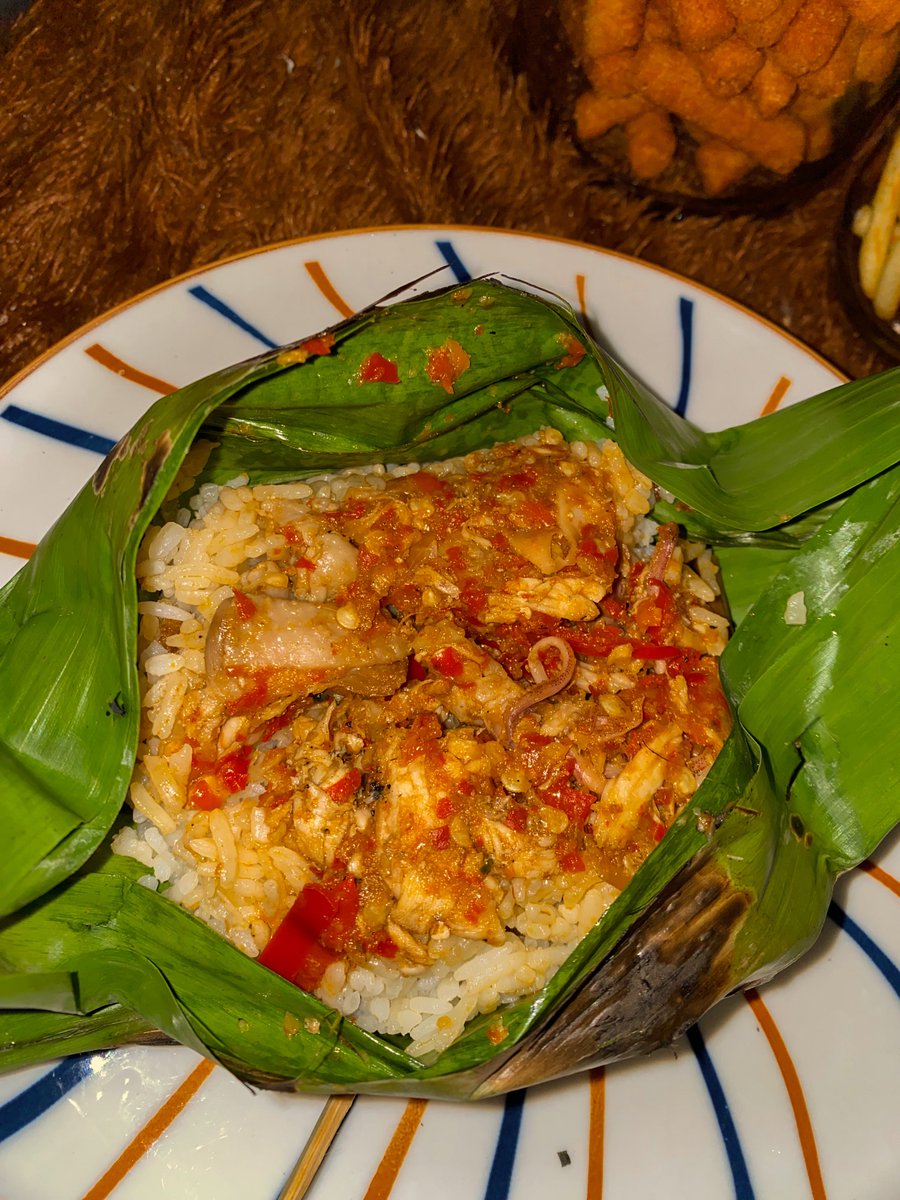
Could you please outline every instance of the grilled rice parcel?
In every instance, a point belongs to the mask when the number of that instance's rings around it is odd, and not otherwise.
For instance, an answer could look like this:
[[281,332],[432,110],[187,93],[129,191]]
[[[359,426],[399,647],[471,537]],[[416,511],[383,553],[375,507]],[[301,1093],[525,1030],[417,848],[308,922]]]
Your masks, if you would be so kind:
[[[900,816],[900,759],[882,751],[896,743],[900,543],[900,396],[896,371],[848,384],[741,426],[708,434],[680,418],[588,338],[569,309],[495,280],[482,280],[367,310],[327,332],[224,369],[157,401],[116,445],[12,582],[0,591],[0,792],[5,854],[0,880],[0,1071],[163,1034],[205,1053],[254,1086],[480,1099],[668,1045],[735,987],[763,982],[805,953],[821,930],[835,877],[870,856]],[[709,554],[679,539],[670,520],[716,547],[736,625],[727,646]],[[546,425],[563,431],[499,448]],[[358,469],[373,460],[405,464],[400,470]],[[658,486],[632,472],[607,437]]]
[[142,728],[130,797],[136,823],[119,832],[113,847],[152,869],[146,880],[273,970],[317,995],[367,1030],[409,1036],[408,1052],[429,1059],[456,1039],[469,1017],[539,989],[608,907],[695,792],[731,729],[715,661],[727,642],[715,566],[709,549],[647,519],[654,491],[613,442],[567,442],[553,429],[426,467],[354,469],[300,483],[205,485],[175,519],[149,528],[138,556]]

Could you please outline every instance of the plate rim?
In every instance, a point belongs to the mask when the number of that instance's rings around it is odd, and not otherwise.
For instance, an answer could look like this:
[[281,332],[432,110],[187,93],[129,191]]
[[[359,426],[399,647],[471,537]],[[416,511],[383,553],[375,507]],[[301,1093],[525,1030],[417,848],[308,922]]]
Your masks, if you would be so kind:
[[[778,325],[729,297],[676,272],[628,254],[577,240],[513,229],[476,226],[411,223],[401,225],[366,227],[307,235],[257,247],[196,267],[152,286],[99,314],[52,345],[0,387],[0,401],[33,373],[51,363],[54,358],[80,338],[121,314],[185,281],[199,277],[219,267],[268,253],[329,239],[412,231],[426,236],[435,232],[513,235],[533,243],[559,243],[607,257],[633,263],[655,274],[684,284],[754,319],[754,324],[747,327],[750,332],[767,327],[807,356],[809,360],[823,366],[838,380],[847,378],[832,363]],[[647,282],[653,287],[654,275],[650,275]]]
[[414,222],[383,225],[354,227],[288,238],[234,253],[194,267],[149,286],[98,314],[73,330],[47,348],[0,385],[0,400],[4,399],[27,378],[83,336],[124,312],[172,286],[223,266],[271,252],[317,241],[355,236],[409,231],[450,233],[457,232],[508,236],[565,245],[632,263],[696,289],[762,325],[804,353],[834,375],[838,383],[850,382],[851,377],[818,351],[774,321],[712,287],[671,269],[622,251],[564,236],[509,227],[470,224]]

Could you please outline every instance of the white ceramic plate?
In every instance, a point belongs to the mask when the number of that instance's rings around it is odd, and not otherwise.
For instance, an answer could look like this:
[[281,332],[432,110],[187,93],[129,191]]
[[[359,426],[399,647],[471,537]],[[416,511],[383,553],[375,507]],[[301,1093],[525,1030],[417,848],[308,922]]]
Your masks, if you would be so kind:
[[[475,1106],[361,1097],[351,1110],[309,1194],[331,1200],[461,1200],[702,1200],[787,1198],[893,1200],[900,1194],[900,921],[900,841],[894,836],[871,863],[843,879],[819,944],[801,963],[755,995],[731,997],[676,1046],[648,1058]],[[777,329],[720,297],[646,264],[577,244],[492,230],[412,227],[349,233],[283,245],[196,272],[135,299],[70,338],[0,392],[0,583],[10,576],[96,467],[99,457],[159,394],[278,343],[308,335],[438,267],[428,287],[497,271],[552,289],[583,309],[613,351],[663,397],[709,428],[731,425],[830,387],[840,378],[826,364]],[[128,1200],[170,1196],[183,1200],[276,1200],[324,1104],[322,1098],[253,1092],[183,1048],[132,1048],[73,1059],[0,1078],[0,1195],[6,1200]]]

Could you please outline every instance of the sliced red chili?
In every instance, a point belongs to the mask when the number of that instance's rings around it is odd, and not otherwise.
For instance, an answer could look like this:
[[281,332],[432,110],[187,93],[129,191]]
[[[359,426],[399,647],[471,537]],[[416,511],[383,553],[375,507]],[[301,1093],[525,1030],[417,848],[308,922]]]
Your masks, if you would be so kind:
[[526,490],[534,486],[538,480],[538,473],[534,468],[526,467],[520,471],[501,474],[497,480],[497,486],[499,490]]
[[565,349],[566,353],[556,364],[557,369],[572,367],[576,366],[584,356],[586,352],[584,345],[571,334],[559,334],[557,340]]
[[564,812],[569,819],[578,825],[583,825],[597,798],[595,794],[575,786],[570,782],[575,765],[573,759],[566,759],[561,774],[547,787],[540,789],[538,793],[543,803]]
[[411,654],[408,660],[407,679],[411,681],[420,681],[426,679],[428,675],[427,669]]
[[439,850],[447,848],[450,844],[451,840],[449,826],[443,825],[430,830],[430,839],[434,848]]
[[623,644],[624,638],[620,630],[613,626],[602,624],[597,624],[593,628],[581,630],[576,628],[566,631],[566,639],[575,652],[589,658],[598,657],[606,657],[619,645]]
[[527,823],[527,812],[524,806],[513,804],[507,809],[505,816],[505,823],[512,829],[517,832],[522,832],[526,829]]
[[426,470],[421,470],[406,476],[403,480],[404,485],[425,495],[448,494],[452,493],[452,489],[445,480]]
[[633,658],[644,661],[671,660],[680,658],[683,652],[681,647],[670,646],[654,643],[647,643],[634,639],[631,642]]
[[432,664],[439,673],[451,678],[459,678],[463,673],[465,666],[465,661],[459,651],[452,646],[442,648],[432,656]]
[[215,776],[227,790],[228,795],[243,791],[247,787],[249,778],[249,762],[252,749],[248,746],[243,746],[227,754],[218,760],[215,769]]
[[357,792],[362,780],[362,775],[360,770],[354,767],[325,789],[332,800],[336,803],[345,803]]
[[234,700],[229,701],[227,707],[230,715],[256,711],[268,701],[268,682],[271,672],[266,670],[256,672],[252,678],[248,680],[242,694]]
[[189,788],[189,803],[193,808],[209,811],[220,807],[224,799],[210,784],[209,780],[205,776],[193,781]]
[[438,349],[429,349],[426,353],[426,373],[432,382],[439,385],[449,394],[453,395],[453,386],[456,381],[470,366],[470,357],[461,345],[453,339],[449,339]]
[[397,363],[376,352],[372,352],[363,362],[359,369],[357,377],[360,383],[381,383],[396,384],[400,383]]
[[246,621],[251,619],[257,611],[257,606],[253,599],[238,589],[233,589],[233,594],[235,607],[241,620]]
[[354,878],[348,877],[336,885],[307,884],[259,957],[260,963],[309,991],[317,987],[329,965],[336,961],[347,945],[354,930],[359,907],[358,889]]
[[327,333],[306,339],[301,345],[300,349],[307,352],[308,356],[326,356],[330,354],[334,344],[334,335]]
[[556,515],[548,505],[536,500],[524,498],[518,506],[518,512],[530,528],[549,528],[556,525]]
[[367,950],[371,953],[379,955],[383,957],[392,958],[396,956],[398,948],[396,944],[390,936],[386,933],[380,933],[371,938],[367,944]]

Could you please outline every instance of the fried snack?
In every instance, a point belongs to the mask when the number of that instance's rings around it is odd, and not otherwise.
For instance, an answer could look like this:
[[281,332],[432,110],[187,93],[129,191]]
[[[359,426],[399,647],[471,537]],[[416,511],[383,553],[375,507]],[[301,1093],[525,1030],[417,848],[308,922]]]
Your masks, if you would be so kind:
[[807,145],[805,155],[806,161],[816,161],[831,150],[833,142],[833,101],[798,91],[788,110],[790,114],[800,121],[807,135]]
[[641,179],[649,179],[658,175],[668,167],[676,151],[677,141],[671,120],[665,113],[656,108],[636,117],[625,125],[628,142],[628,157],[634,174]]
[[738,31],[750,45],[759,48],[766,48],[775,44],[784,34],[801,7],[803,0],[784,0],[768,17],[761,20],[738,24]]
[[873,305],[876,315],[882,319],[889,320],[895,316],[900,305],[900,238],[895,231],[892,246],[887,258],[875,293]]
[[587,64],[586,73],[596,92],[604,97],[620,98],[634,94],[634,51],[626,49],[591,60]]
[[877,33],[887,33],[900,22],[900,7],[895,0],[844,0],[845,6],[852,15],[870,30]]
[[760,117],[751,101],[744,96],[722,99],[713,95],[705,86],[698,70],[684,52],[661,43],[640,47],[636,56],[637,80],[641,90],[651,101],[685,119],[696,123],[713,135],[739,147],[775,173],[788,174],[802,161],[806,142],[803,126],[791,117],[781,115],[767,120]]
[[900,211],[900,135],[896,135],[877,187],[872,206],[872,216],[860,249],[859,264],[860,283],[863,291],[870,299],[875,297],[883,269],[887,260]]
[[829,113],[814,121],[807,124],[807,144],[805,157],[807,161],[814,162],[824,157],[831,151],[833,144],[833,122]]
[[585,93],[576,101],[575,112],[576,129],[579,137],[585,140],[600,136],[615,126],[626,122],[648,110],[650,106],[647,100],[638,94],[624,97],[605,97],[592,93]]
[[585,24],[585,49],[588,57],[593,59],[636,46],[640,39],[643,28],[646,0],[603,0],[602,3],[590,4],[587,9]]
[[862,81],[875,85],[882,83],[888,76],[896,61],[900,47],[900,24],[892,30],[883,34],[872,33],[863,39],[860,45],[856,62],[856,75]]
[[780,4],[782,0],[724,0],[737,22],[741,23],[762,21],[771,16]]
[[[650,180],[673,164],[677,172],[684,163],[678,144],[723,143],[738,153],[727,153],[719,145],[694,158],[701,184],[715,195],[758,167],[786,176],[804,161],[822,160],[833,149],[837,123],[845,134],[860,104],[868,106],[890,78],[900,55],[900,0],[640,0],[586,0],[584,67],[594,91],[575,106],[578,135],[595,139],[616,126],[628,127],[613,145],[612,154],[620,154],[624,140],[634,177]],[[670,128],[677,145],[670,155]]]
[[833,54],[823,66],[803,76],[797,83],[801,91],[808,91],[817,96],[833,100],[837,99],[845,93],[853,80],[857,61],[857,57],[863,37],[862,29],[858,22],[851,21],[847,26]]
[[825,65],[835,50],[848,22],[848,15],[838,0],[806,0],[793,21],[773,49],[773,58],[791,75],[802,76]]
[[806,161],[817,161],[831,150],[833,143],[833,108],[834,104],[832,100],[816,96],[811,93],[798,92],[789,109],[790,114],[800,121],[807,134],[807,145],[805,155]]
[[753,161],[748,155],[725,142],[718,140],[711,140],[697,147],[695,154],[695,162],[702,179],[705,192],[713,197],[726,191],[741,179],[753,167]]
[[734,96],[746,89],[763,64],[764,57],[762,52],[751,47],[736,34],[724,40],[707,52],[697,55],[695,60],[706,85],[714,95],[722,97]]
[[766,59],[750,85],[749,92],[752,100],[761,117],[772,118],[784,109],[797,91],[797,81],[789,75],[767,54]]
[[729,36],[734,31],[734,20],[723,0],[669,0],[670,10],[680,43],[686,50],[693,51],[708,50]]
[[872,216],[872,205],[862,205],[854,214],[852,224],[852,232],[857,236],[861,238],[865,236],[871,222]]
[[675,37],[675,30],[668,10],[663,3],[658,3],[653,0],[649,0],[646,10],[643,37],[643,42],[664,41],[672,41]]

